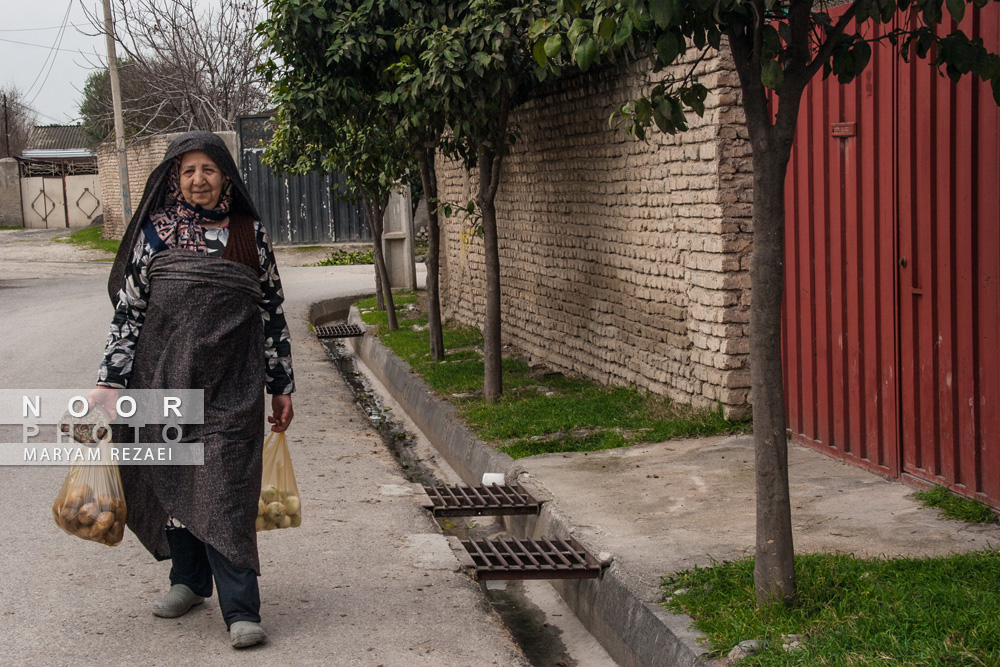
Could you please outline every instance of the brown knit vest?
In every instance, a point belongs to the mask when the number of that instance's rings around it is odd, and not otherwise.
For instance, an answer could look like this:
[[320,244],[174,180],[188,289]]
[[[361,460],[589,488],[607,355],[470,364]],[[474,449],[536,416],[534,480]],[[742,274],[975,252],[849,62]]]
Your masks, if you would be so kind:
[[246,265],[257,275],[260,270],[260,263],[258,249],[256,244],[253,219],[244,213],[236,213],[230,216],[229,229],[229,237],[222,258]]

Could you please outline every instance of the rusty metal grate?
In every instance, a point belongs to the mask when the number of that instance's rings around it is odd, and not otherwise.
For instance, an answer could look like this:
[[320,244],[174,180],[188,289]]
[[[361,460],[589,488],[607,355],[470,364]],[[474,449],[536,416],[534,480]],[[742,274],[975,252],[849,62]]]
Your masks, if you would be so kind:
[[314,328],[317,338],[341,338],[363,336],[364,332],[358,325],[350,324],[341,324],[343,325],[322,326]]
[[462,545],[473,559],[476,580],[581,579],[599,577],[601,564],[572,538],[568,540],[560,539],[522,540],[507,538],[508,539],[463,541]]
[[470,516],[539,514],[539,502],[520,485],[465,486],[460,485],[452,486],[439,485],[424,488],[432,504],[429,508],[435,516]]

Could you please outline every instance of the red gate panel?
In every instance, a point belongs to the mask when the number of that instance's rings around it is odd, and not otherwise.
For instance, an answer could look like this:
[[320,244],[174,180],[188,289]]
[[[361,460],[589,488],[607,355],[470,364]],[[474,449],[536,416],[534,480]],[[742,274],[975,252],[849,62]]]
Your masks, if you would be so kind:
[[[903,473],[942,484],[1000,507],[1000,140],[1000,115],[987,86],[968,78],[954,85],[922,60],[904,64],[890,44],[875,46],[871,65],[857,81],[843,87],[834,79],[813,81],[804,97],[786,187],[786,287],[784,336],[787,409],[792,439],[890,476]],[[1000,7],[992,5],[969,14],[960,27],[994,51],[1000,49]]]
[[[900,409],[904,472],[988,500],[1000,508],[1000,474],[997,463],[1000,435],[996,420],[1000,402],[997,386],[997,281],[1000,276],[1000,245],[996,231],[1000,220],[1000,146],[996,143],[1000,116],[989,87],[969,78],[954,84],[920,62],[900,63],[898,106],[899,224]],[[997,49],[1000,11],[994,6],[966,17],[959,27],[972,38],[982,37],[989,48]]]
[[789,425],[793,439],[887,475],[898,475],[896,391],[894,232],[893,195],[895,176],[892,166],[895,53],[887,48],[876,49],[867,71],[851,85],[840,85],[835,78],[813,81],[804,94],[786,188],[785,384]]

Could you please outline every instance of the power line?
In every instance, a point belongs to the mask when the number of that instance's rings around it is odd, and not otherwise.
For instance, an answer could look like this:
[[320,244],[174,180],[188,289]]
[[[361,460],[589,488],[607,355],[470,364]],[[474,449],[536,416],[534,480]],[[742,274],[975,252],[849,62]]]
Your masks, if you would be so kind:
[[51,73],[55,63],[56,57],[56,51],[60,45],[65,34],[65,30],[68,23],[71,10],[74,0],[70,0],[67,7],[62,23],[62,28],[57,35],[56,40],[46,59],[43,63],[42,68],[35,80],[29,87],[24,96],[28,95],[43,72],[48,63],[48,69],[41,84],[28,104],[32,104],[44,88],[44,86]]
[[[53,26],[49,27],[30,28],[10,29],[0,29],[0,32],[17,32],[40,31],[56,29],[62,28],[64,26]],[[89,25],[83,26],[76,24],[69,24],[69,26],[76,28],[86,27],[90,27]]]
[[31,43],[8,39],[0,38],[0,42],[4,42],[33,47],[73,53],[78,54],[83,54],[79,49],[67,49],[55,48],[51,46]]

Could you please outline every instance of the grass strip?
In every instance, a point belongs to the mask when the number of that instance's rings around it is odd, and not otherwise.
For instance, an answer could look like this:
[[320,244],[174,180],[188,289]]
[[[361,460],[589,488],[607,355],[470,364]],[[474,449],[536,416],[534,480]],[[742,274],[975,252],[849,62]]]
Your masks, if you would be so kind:
[[[329,256],[310,266],[333,266],[374,264],[374,256],[372,250],[349,251],[341,249],[338,249],[331,252]],[[307,248],[312,250],[312,247]]]
[[941,509],[945,516],[957,520],[975,524],[995,524],[1000,523],[1000,517],[988,506],[973,499],[956,495],[943,486],[938,485],[930,489],[916,492],[913,496],[922,502],[925,507],[932,507]]
[[[843,554],[797,555],[796,561],[798,603],[790,605],[775,605],[758,609],[755,603],[752,558],[685,571],[662,579],[667,608],[692,616],[698,628],[707,634],[714,653],[723,657],[739,642],[750,639],[767,642],[763,651],[738,663],[742,666],[820,665],[830,667],[854,667],[871,665],[980,666],[1000,665],[1000,552],[992,549],[938,558],[863,559]],[[799,648],[784,650],[788,635],[798,635]]]
[[117,253],[120,243],[118,239],[106,239],[102,237],[103,231],[103,227],[87,227],[79,229],[67,236],[63,237],[59,237],[55,240],[87,248],[104,251],[112,253]]
[[441,363],[430,360],[427,321],[422,294],[413,291],[393,294],[400,328],[395,332],[387,328],[387,313],[375,310],[374,297],[356,302],[364,321],[374,326],[382,342],[411,366],[437,394],[455,404],[462,418],[481,439],[516,459],[546,453],[600,450],[683,437],[750,432],[749,422],[725,419],[720,409],[698,410],[676,406],[664,397],[642,392],[633,387],[611,387],[530,365],[515,357],[502,360],[504,393],[500,401],[491,405],[482,398],[483,379],[482,336],[478,329],[447,322],[443,327],[445,358]]

